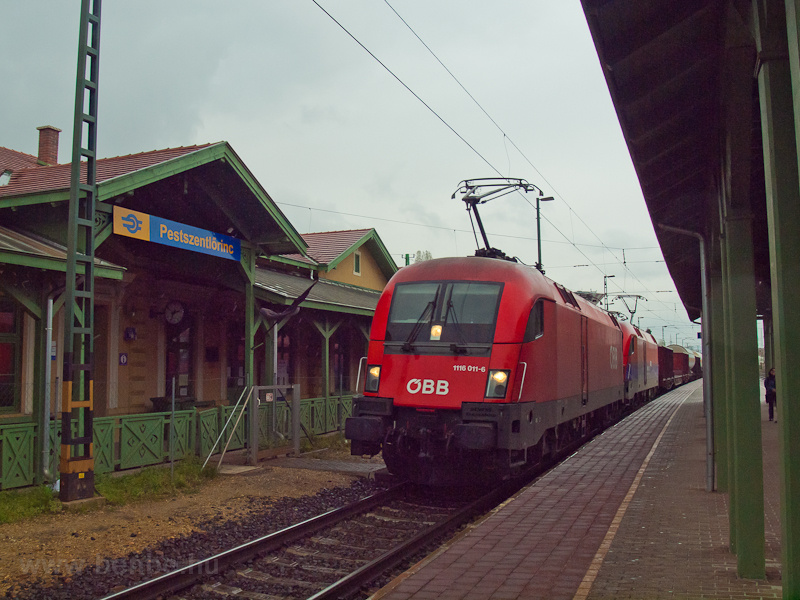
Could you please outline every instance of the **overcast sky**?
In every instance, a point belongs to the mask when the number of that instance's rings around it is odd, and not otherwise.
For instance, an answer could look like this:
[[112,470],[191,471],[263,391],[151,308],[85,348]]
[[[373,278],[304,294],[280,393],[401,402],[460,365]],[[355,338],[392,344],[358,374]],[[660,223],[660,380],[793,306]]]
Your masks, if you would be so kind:
[[[428,249],[434,257],[471,255],[477,247],[463,202],[450,198],[462,179],[498,176],[524,178],[557,200],[542,204],[543,263],[548,275],[573,290],[603,290],[603,275],[609,275],[609,293],[643,294],[635,318],[660,338],[665,324],[668,344],[677,336],[696,337],[663,261],[579,1],[525,0],[317,0],[353,37],[311,0],[158,0],[104,0],[102,18],[98,152],[103,157],[224,140],[229,143],[300,232],[374,227],[399,265],[404,254]],[[60,162],[70,160],[80,0],[1,1],[3,19],[0,145],[36,155],[40,124],[62,128]],[[531,265],[537,261],[535,197],[511,194],[481,207],[491,244]],[[475,103],[416,36],[415,32],[479,103]],[[612,308],[627,313],[619,299]],[[358,41],[395,74],[388,72]]]

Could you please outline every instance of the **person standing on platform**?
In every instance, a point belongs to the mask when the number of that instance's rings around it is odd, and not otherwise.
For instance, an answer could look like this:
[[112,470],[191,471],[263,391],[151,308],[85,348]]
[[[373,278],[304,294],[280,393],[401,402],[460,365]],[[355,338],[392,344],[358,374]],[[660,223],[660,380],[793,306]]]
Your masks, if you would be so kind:
[[776,402],[776,386],[775,369],[771,368],[764,382],[765,390],[766,390],[765,399],[769,409],[769,421],[773,421],[774,415],[774,410]]

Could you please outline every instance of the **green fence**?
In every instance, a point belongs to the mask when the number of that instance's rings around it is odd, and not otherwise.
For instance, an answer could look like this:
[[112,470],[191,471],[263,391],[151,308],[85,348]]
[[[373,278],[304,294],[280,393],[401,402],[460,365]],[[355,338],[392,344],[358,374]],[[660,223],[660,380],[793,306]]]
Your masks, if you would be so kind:
[[[170,431],[173,426],[171,412],[96,418],[93,423],[93,447],[96,473],[103,473],[163,463],[170,461]],[[0,489],[9,489],[33,485],[40,456],[35,456],[35,442],[38,426],[31,422],[0,425]],[[234,409],[231,405],[198,411],[194,409],[175,412],[174,431],[174,454],[176,460],[195,455],[206,457]],[[352,413],[352,396],[301,399],[301,422],[306,431],[316,435],[337,431],[344,428],[344,419]],[[291,438],[291,412],[285,402],[261,402],[258,411],[259,446],[278,446]],[[215,451],[219,453],[230,437],[229,451],[246,447],[249,424],[249,414],[243,415],[237,427],[232,429],[239,413],[238,409]],[[50,421],[50,472],[58,474],[60,443],[60,421]]]

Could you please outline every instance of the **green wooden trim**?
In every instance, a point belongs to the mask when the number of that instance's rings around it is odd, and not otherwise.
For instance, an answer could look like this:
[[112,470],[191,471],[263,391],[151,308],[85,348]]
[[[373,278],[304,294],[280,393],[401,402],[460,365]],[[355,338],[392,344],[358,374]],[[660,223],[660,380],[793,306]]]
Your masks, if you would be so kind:
[[[169,440],[170,412],[162,412],[95,418],[93,428],[95,471],[99,473],[164,463],[169,460]],[[38,435],[38,426],[32,422],[32,417],[19,417],[0,420],[0,444],[4,459],[0,464],[0,485],[3,489],[33,485],[35,478],[35,468],[40,456],[32,451]],[[219,433],[220,422],[224,423],[234,407],[228,406],[199,411],[193,409],[175,412],[175,460],[196,454],[205,459]],[[344,419],[352,414],[352,392],[346,392],[341,395],[305,399],[301,399],[301,419],[305,428],[316,435],[337,431]],[[290,412],[286,403],[279,401],[263,403],[258,407],[257,427],[259,444],[278,442],[272,431],[273,416],[271,411],[276,410],[275,420],[276,430],[287,440],[290,436]],[[58,457],[61,433],[58,420],[50,420],[50,469],[54,477],[58,477]],[[228,437],[232,437],[229,450],[244,448],[250,415],[246,413],[235,431],[226,433],[221,442],[224,446]],[[222,451],[219,445],[214,452]]]
[[301,236],[268,194],[230,146],[225,142],[224,152],[225,157],[230,165],[237,173],[241,179],[259,200],[263,206],[284,232],[289,240],[294,244],[300,254],[304,254],[308,246]]
[[64,305],[66,299],[66,295],[63,291],[58,297],[54,298],[53,309],[54,316]]
[[330,304],[314,301],[306,301],[301,303],[301,307],[314,309],[331,312],[368,316],[371,317],[374,315],[374,310],[351,307],[340,305]]
[[376,231],[372,228],[371,230],[332,261],[325,265],[325,271],[331,271],[345,258],[362,246],[371,236]]
[[54,202],[63,202],[69,200],[69,188],[66,188],[58,190],[35,194],[28,194],[16,196],[0,198],[0,208],[9,208],[49,203]]
[[[94,236],[95,242],[95,247],[100,246],[106,239],[112,235],[113,231],[113,206],[108,204],[98,203],[95,208],[95,212],[96,220]],[[97,220],[98,217],[103,217],[103,222],[98,225]]]
[[31,423],[5,426],[0,429],[0,445],[2,460],[0,464],[0,488],[7,489],[33,485],[35,476],[34,465],[34,441],[35,425]]
[[[315,263],[311,264],[301,261],[295,259],[291,259],[280,255],[267,255],[264,257],[271,261],[307,269],[310,271],[315,271],[319,270],[319,263]],[[312,260],[309,256],[310,261]]]
[[323,376],[324,392],[324,397],[329,399],[330,389],[330,339],[334,333],[338,330],[343,321],[339,321],[332,325],[326,317],[324,324],[314,319],[313,323],[324,339],[322,350]]
[[[301,308],[306,308],[324,311],[364,316],[372,317],[374,314],[374,310],[325,303],[320,301],[307,300],[301,303]],[[255,291],[256,298],[273,304],[286,305],[291,305],[295,298],[289,298],[262,288],[256,286]]]
[[332,325],[326,320],[324,323],[314,320],[313,323],[317,329],[326,340],[330,339],[343,322],[344,321],[339,321]]
[[178,174],[217,160],[224,156],[226,142],[219,143],[128,173],[104,181],[98,184],[98,200],[102,202],[164,179],[173,175]]
[[32,298],[22,290],[6,282],[0,281],[0,288],[25,308],[35,319],[40,320],[42,319],[42,309],[34,298]]
[[0,421],[0,428],[8,425],[25,424],[35,424],[35,415],[19,415],[17,416],[11,416],[3,417]]
[[[4,252],[0,252],[0,264],[13,264],[25,267],[36,268],[55,271],[66,272],[66,260],[38,256],[27,254],[19,254],[8,251]],[[95,265],[95,274],[104,278],[122,280],[124,268],[115,269],[106,267],[102,267]],[[82,265],[77,271],[82,274],[83,270]]]
[[[66,272],[66,259],[63,259],[26,254],[9,251],[0,251],[0,264],[12,264],[20,266],[62,272]],[[106,279],[121,280],[126,269],[123,267],[115,268],[100,266],[95,263],[95,275]],[[83,265],[78,265],[77,272],[82,275],[84,271]]]
[[284,296],[260,287],[254,286],[254,290],[256,299],[271,303],[272,304],[289,305],[295,300],[292,298],[288,298]]

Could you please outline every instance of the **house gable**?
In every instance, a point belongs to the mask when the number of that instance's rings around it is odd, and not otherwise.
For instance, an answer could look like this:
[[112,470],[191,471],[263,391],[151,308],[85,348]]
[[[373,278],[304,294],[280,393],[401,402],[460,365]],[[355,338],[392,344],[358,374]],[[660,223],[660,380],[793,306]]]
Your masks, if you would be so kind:
[[[363,229],[302,234],[308,246],[307,256],[295,255],[271,256],[269,261],[317,271],[319,278],[375,290],[382,290],[390,278],[397,270],[397,266],[378,235],[375,229]],[[356,269],[356,255],[360,264],[360,269]]]

